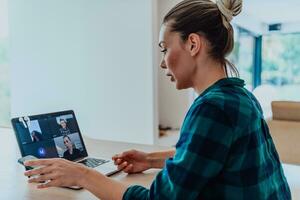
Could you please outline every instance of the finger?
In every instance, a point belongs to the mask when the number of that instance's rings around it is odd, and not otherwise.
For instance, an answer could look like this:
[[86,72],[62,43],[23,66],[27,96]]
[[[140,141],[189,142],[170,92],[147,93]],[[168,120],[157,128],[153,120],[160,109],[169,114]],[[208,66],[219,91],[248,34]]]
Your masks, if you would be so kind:
[[127,173],[131,173],[133,169],[133,164],[129,164],[128,166],[123,169],[123,171]]
[[55,169],[51,166],[44,166],[46,167],[41,167],[37,169],[29,170],[24,173],[25,176],[31,176],[35,175],[46,174],[51,172]]
[[116,159],[114,162],[115,165],[118,165],[122,163],[124,161],[121,159]]
[[115,154],[112,158],[112,160],[115,160],[119,158],[121,156],[119,154]]
[[123,170],[128,164],[126,161],[124,162],[119,165],[118,166],[118,170]]
[[127,156],[131,156],[134,152],[134,150],[131,150],[123,152],[120,156],[122,158]]
[[124,162],[128,162],[122,159],[118,159],[113,163],[116,165],[120,165],[124,163]]
[[57,180],[50,180],[52,181],[48,181],[44,183],[40,184],[37,185],[37,188],[41,189],[45,188],[58,186],[62,186],[61,182]]
[[116,161],[117,165],[120,165],[122,163],[127,162],[122,159],[117,159]]
[[39,159],[37,160],[31,160],[24,162],[24,165],[27,166],[34,166],[47,165],[51,165],[56,162],[58,161],[55,159]]
[[56,179],[54,178],[58,178],[56,177],[58,176],[53,173],[49,174],[43,175],[41,175],[37,177],[32,178],[27,181],[30,183],[38,183],[46,181]]

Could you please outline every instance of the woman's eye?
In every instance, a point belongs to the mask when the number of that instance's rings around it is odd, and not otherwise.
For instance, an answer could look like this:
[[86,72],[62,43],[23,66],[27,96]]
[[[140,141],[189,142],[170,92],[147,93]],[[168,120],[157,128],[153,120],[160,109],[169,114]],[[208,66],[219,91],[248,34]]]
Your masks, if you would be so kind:
[[167,49],[162,49],[161,51],[162,53],[166,53]]

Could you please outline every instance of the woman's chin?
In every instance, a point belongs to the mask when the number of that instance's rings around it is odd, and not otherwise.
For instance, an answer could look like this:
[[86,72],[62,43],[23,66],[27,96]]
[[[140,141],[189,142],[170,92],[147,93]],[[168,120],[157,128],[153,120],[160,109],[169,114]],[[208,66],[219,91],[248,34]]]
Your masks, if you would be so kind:
[[183,86],[178,83],[179,82],[174,81],[176,86],[177,91],[178,90],[185,89]]
[[185,89],[188,88],[183,85],[179,83],[181,82],[178,82],[175,78],[171,77],[170,80],[171,82],[175,84],[176,89],[181,90],[181,89]]
[[180,84],[180,82],[176,81],[174,81],[175,85],[177,90],[181,90],[190,88],[192,86],[190,86],[186,84]]

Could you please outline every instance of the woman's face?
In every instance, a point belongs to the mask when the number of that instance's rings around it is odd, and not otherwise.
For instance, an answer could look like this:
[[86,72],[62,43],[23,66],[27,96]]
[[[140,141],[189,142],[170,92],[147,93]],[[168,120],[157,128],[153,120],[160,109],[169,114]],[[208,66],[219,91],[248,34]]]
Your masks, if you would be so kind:
[[176,89],[185,89],[193,86],[192,79],[193,75],[195,71],[195,63],[193,58],[190,53],[188,45],[184,43],[180,37],[179,33],[174,32],[170,32],[168,25],[162,25],[160,32],[159,43],[163,57],[161,62],[160,67],[164,69],[167,76],[170,76],[171,81],[176,83]]
[[72,149],[72,143],[68,137],[65,137],[64,139],[64,143],[65,145],[68,149]]
[[62,127],[62,128],[66,129],[66,125],[67,126],[65,121],[61,121],[60,124]]

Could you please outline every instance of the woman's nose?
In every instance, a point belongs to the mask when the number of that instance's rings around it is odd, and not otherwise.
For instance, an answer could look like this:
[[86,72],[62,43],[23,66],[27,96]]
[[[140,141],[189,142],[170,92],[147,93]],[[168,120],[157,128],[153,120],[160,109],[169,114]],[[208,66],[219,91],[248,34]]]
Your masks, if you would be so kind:
[[163,58],[160,64],[160,67],[164,69],[166,69],[167,68],[165,62]]

